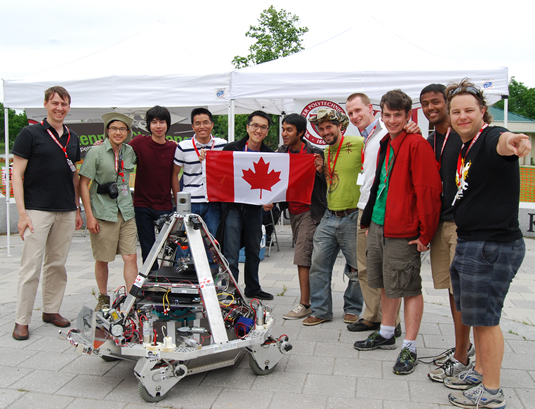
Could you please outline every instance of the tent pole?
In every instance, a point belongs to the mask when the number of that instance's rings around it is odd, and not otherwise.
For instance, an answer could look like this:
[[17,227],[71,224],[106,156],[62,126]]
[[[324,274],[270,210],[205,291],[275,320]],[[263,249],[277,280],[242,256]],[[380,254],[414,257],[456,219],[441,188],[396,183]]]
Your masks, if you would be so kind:
[[283,119],[286,114],[283,110],[279,116],[279,135],[278,146],[279,146],[283,145],[282,136],[282,125]]
[[228,119],[228,142],[233,142],[234,140],[235,128],[235,100],[231,99],[230,103]]
[[504,127],[507,128],[508,126],[508,96],[502,96],[502,97],[504,100]]
[[7,246],[7,256],[11,258],[10,237],[10,177],[9,154],[9,108],[4,107],[4,114],[5,136],[5,156],[6,178],[5,190],[6,210],[6,224]]

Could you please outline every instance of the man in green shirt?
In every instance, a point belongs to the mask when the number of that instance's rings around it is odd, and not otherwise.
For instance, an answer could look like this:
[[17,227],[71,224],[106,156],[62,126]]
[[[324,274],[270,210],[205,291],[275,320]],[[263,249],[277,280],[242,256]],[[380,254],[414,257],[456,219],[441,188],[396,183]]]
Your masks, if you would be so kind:
[[318,172],[324,173],[327,183],[327,199],[328,207],[314,234],[314,247],[309,275],[310,283],[312,315],[304,320],[303,324],[309,326],[315,325],[333,319],[331,286],[332,270],[338,253],[341,249],[346,259],[345,273],[348,278],[348,282],[344,297],[344,322],[353,323],[357,321],[363,305],[363,299],[358,277],[356,255],[357,225],[358,212],[357,205],[360,195],[360,189],[356,182],[362,166],[361,157],[363,138],[359,136],[346,136],[341,132],[347,128],[349,121],[346,115],[333,109],[322,108],[310,121],[316,128],[327,145],[324,155],[325,164],[320,155],[316,155],[316,165]]
[[129,291],[137,275],[137,256],[136,252],[137,232],[134,217],[134,209],[132,197],[129,187],[129,177],[134,168],[137,159],[132,147],[125,143],[131,136],[132,119],[125,115],[113,112],[103,115],[105,138],[104,143],[89,150],[80,169],[80,188],[82,200],[87,214],[87,227],[90,232],[91,243],[95,264],[95,274],[99,292],[98,303],[95,310],[100,310],[106,305],[110,306],[110,298],[107,294],[108,270],[108,263],[114,260],[116,254],[120,254],[124,261],[124,275],[127,291]]

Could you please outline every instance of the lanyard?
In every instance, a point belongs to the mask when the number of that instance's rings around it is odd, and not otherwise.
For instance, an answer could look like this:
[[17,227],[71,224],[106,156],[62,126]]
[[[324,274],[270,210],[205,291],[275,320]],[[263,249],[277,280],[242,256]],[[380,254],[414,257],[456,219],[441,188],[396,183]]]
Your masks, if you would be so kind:
[[122,181],[123,183],[125,182],[124,177],[124,161],[123,161],[121,152],[120,151],[118,156],[117,153],[116,155],[115,150],[113,150],[115,159],[115,170],[118,175],[122,177]]
[[[439,171],[441,166],[441,161],[442,155],[444,150],[451,131],[451,125],[448,129],[443,142],[438,161],[437,160]],[[436,137],[437,133],[435,131],[434,145],[435,159],[436,157],[437,148],[436,145]]]
[[291,151],[289,148],[288,151],[289,153],[296,154],[301,154],[305,152],[306,152],[306,147],[305,143],[302,142],[302,146],[299,152]]
[[[385,161],[385,171],[386,173],[384,181],[384,185],[386,186],[390,170],[392,169],[392,166],[390,166],[389,161],[390,152],[392,149],[391,144],[391,140],[389,140],[387,147],[387,149]],[[393,165],[393,160],[392,163]]]
[[330,178],[329,183],[332,184],[333,176],[336,164],[344,138],[342,134],[341,138],[337,151],[336,156],[335,156],[332,169],[330,165],[331,161],[331,157],[330,153],[331,153],[330,147],[329,146],[328,153],[328,169]]
[[[69,130],[68,127],[65,126],[68,132],[68,138],[65,146],[61,145],[57,139],[50,130],[51,129],[47,129],[47,131],[53,140],[60,148],[64,153],[67,160],[69,160],[67,153],[67,147],[69,143],[71,135]],[[43,123],[44,122],[40,123],[43,124]]]
[[367,144],[371,138],[375,131],[377,126],[378,121],[373,128],[369,133],[367,137],[365,138],[362,150],[361,151],[361,164],[362,162],[361,171],[363,168],[365,152]]
[[[196,140],[194,135],[192,139],[193,146],[198,157],[200,157],[199,151],[198,150],[196,146],[197,141]],[[210,149],[210,150],[214,150],[213,149],[215,145],[215,140],[212,140],[212,145]],[[201,149],[203,149],[202,147]]]
[[[245,152],[248,152],[248,142],[246,142],[244,149]],[[261,152],[259,151],[251,151],[254,152]]]
[[469,166],[465,163],[467,155],[472,147],[478,139],[483,131],[483,130],[489,125],[485,123],[474,138],[472,140],[463,158],[462,151],[464,147],[464,143],[459,154],[457,165],[456,183],[458,190],[454,199],[452,205],[459,199],[463,197],[463,190],[466,190],[465,183],[465,171],[468,171]]

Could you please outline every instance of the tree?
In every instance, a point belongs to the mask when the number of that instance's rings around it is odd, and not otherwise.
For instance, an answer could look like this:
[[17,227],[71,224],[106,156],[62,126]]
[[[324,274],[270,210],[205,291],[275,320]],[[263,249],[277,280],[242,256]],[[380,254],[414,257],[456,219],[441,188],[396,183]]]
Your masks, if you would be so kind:
[[[10,151],[16,138],[22,129],[24,127],[28,125],[28,121],[25,112],[18,114],[12,109],[8,109],[9,131],[9,149]],[[2,154],[4,151],[5,128],[4,121],[4,106],[1,102],[0,105],[0,146],[2,146]]]
[[[522,83],[517,81],[513,75],[509,84],[509,111],[535,120],[535,88],[529,88]],[[504,101],[503,100],[495,103],[496,108],[504,109]]]
[[299,23],[299,17],[282,9],[278,12],[272,5],[261,13],[257,26],[251,26],[245,35],[248,37],[256,39],[255,43],[249,47],[250,54],[247,57],[235,56],[232,62],[235,68],[241,68],[266,62],[290,55],[298,52],[304,49],[302,45],[302,36],[309,31],[307,27],[298,27]]
[[[214,127],[212,132],[213,136],[222,138],[228,140],[228,115],[214,115]],[[266,144],[274,150],[276,150],[278,146],[278,135],[279,131],[278,124],[278,116],[276,115],[270,114],[273,122],[268,134],[264,141]],[[235,115],[235,130],[236,140],[240,139],[247,134],[246,127],[248,114],[241,114],[239,115]]]

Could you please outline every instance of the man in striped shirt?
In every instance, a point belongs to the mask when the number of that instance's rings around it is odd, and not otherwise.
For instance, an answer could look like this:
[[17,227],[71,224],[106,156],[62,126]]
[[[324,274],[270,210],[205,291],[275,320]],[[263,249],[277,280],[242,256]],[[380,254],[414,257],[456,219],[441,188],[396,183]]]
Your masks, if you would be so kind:
[[202,172],[202,167],[201,163],[207,150],[222,150],[228,141],[223,139],[214,137],[210,134],[214,126],[212,114],[209,110],[202,108],[195,108],[191,113],[191,117],[192,127],[195,133],[191,139],[185,140],[179,143],[176,149],[174,160],[174,170],[173,177],[178,178],[181,169],[184,171],[182,176],[183,186],[182,191],[191,193],[191,212],[200,215],[206,224],[210,232],[215,236],[221,219],[221,207],[220,203],[209,202],[205,194],[204,183],[205,178]]

